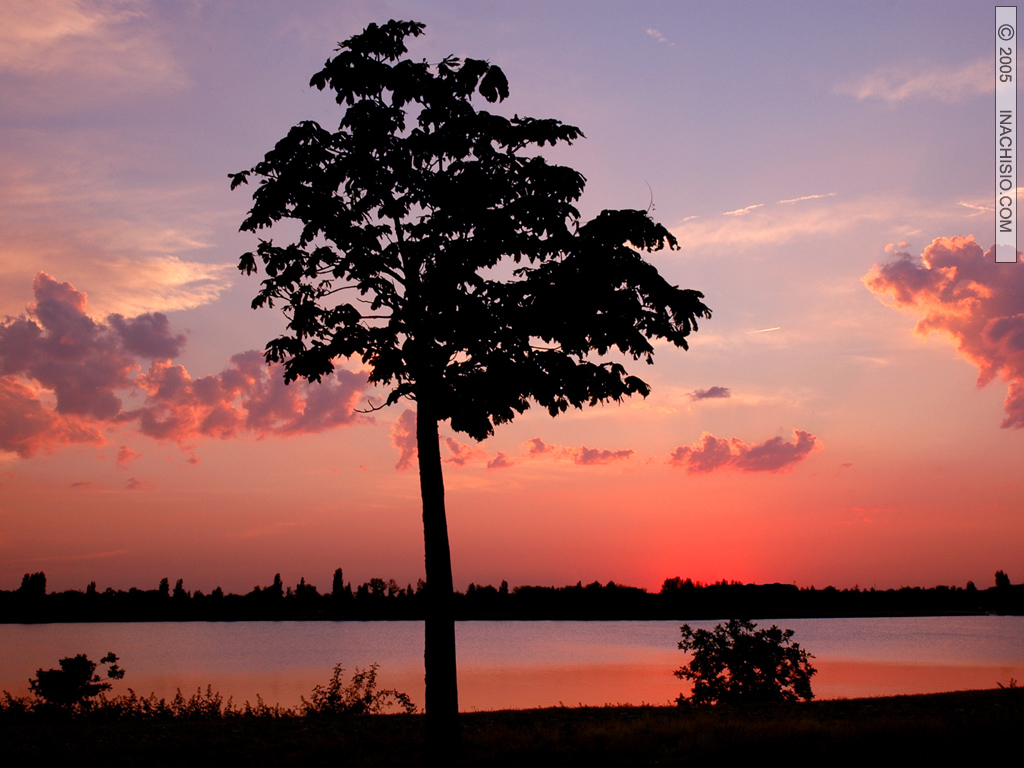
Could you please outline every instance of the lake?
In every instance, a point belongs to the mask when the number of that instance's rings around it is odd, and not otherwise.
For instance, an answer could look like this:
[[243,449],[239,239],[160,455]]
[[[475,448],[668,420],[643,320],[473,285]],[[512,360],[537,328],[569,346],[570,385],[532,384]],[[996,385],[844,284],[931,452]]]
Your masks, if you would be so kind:
[[[261,695],[266,702],[293,706],[315,686],[327,682],[334,664],[341,663],[348,671],[379,662],[378,686],[406,691],[423,707],[422,622],[85,623],[81,624],[0,625],[0,689],[22,696],[28,692],[27,680],[40,668],[56,667],[59,658],[85,652],[94,660],[115,651],[128,675],[112,689],[171,697],[179,687],[187,694],[207,685],[240,703]],[[671,672],[686,662],[686,655],[677,649],[680,621],[471,621],[457,623],[460,709],[467,710],[613,704],[667,704],[686,688]],[[813,655],[818,674],[811,680],[816,698],[860,697],[987,688],[1024,678],[1024,617],[973,616],[951,617],[799,619],[756,622],[760,626],[777,625],[795,630],[794,641]],[[717,621],[691,621],[690,626],[712,628]]]

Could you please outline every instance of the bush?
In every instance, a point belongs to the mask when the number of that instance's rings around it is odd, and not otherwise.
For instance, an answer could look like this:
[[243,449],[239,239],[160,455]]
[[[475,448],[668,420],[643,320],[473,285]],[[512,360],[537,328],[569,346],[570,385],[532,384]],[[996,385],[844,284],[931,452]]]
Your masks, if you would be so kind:
[[688,625],[681,626],[682,638],[678,646],[681,650],[693,652],[693,660],[673,673],[679,678],[694,681],[691,696],[680,695],[677,704],[712,704],[744,702],[783,702],[801,699],[809,702],[813,697],[809,679],[817,672],[808,660],[812,657],[791,640],[793,630],[781,630],[776,626],[755,631],[756,624],[747,620],[732,619],[724,625],[719,624],[712,631],[701,629],[695,631]]
[[[59,669],[37,670],[36,677],[29,680],[30,689],[37,699],[43,704],[68,710],[77,709],[86,709],[92,706],[94,697],[112,688],[111,684],[102,680],[96,673],[97,663],[92,661],[84,654],[79,654],[73,657],[59,659]],[[111,664],[105,673],[108,679],[122,679],[125,673],[117,664],[117,656],[111,652],[101,659],[101,664]]]
[[[152,694],[146,698],[129,688],[125,694],[107,698],[103,693],[112,687],[95,673],[97,665],[83,654],[59,660],[60,669],[38,670],[36,678],[29,679],[33,697],[16,697],[5,691],[0,698],[0,718],[15,718],[37,714],[84,715],[103,718],[216,720],[226,718],[290,718],[325,715],[364,715],[394,712],[415,713],[416,707],[407,694],[391,689],[377,690],[376,678],[379,665],[373,663],[368,670],[356,669],[349,683],[342,681],[343,667],[337,664],[327,685],[315,685],[309,702],[302,696],[300,706],[295,708],[266,704],[258,694],[254,705],[247,701],[241,708],[208,686],[186,698],[179,689],[170,701]],[[109,679],[121,679],[125,673],[117,665],[117,657],[111,652],[100,661],[111,665],[106,674]]]
[[395,708],[408,714],[415,714],[416,708],[407,694],[394,690],[376,690],[376,676],[379,664],[372,664],[368,670],[361,670],[357,667],[350,683],[344,684],[341,677],[345,669],[339,664],[334,667],[332,677],[326,686],[317,685],[313,689],[310,702],[301,696],[300,712],[305,716],[326,715],[356,715],[385,713]]

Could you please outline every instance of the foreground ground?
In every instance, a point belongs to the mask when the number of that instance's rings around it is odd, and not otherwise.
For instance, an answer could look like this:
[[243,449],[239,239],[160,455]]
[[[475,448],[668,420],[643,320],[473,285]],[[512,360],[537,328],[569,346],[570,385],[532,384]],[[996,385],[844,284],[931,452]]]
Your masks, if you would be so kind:
[[[710,760],[763,765],[799,765],[806,760],[826,760],[848,765],[863,759],[873,765],[919,764],[924,759],[942,764],[981,764],[1019,754],[1024,726],[1024,688],[914,696],[814,702],[806,704],[688,709],[653,707],[562,708],[464,714],[462,754],[445,763],[458,766],[664,766],[709,764]],[[395,715],[341,719],[323,718],[184,720],[96,720],[46,721],[36,717],[0,719],[1,753],[6,765],[129,765],[162,766],[236,765],[414,766],[424,764],[422,717]]]

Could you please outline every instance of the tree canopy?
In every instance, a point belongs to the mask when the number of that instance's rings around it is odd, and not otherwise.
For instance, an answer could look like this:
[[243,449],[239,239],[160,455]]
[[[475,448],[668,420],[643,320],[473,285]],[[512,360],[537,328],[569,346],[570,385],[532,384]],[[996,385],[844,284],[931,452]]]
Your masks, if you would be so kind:
[[[240,269],[253,274],[260,260],[267,275],[253,307],[284,303],[289,332],[267,344],[267,359],[284,363],[286,379],[318,379],[331,372],[337,359],[358,355],[370,368],[370,381],[389,387],[388,404],[407,396],[418,401],[428,387],[435,417],[479,440],[536,402],[555,415],[567,409],[649,392],[649,386],[616,362],[589,359],[613,350],[652,362],[651,338],[660,337],[684,348],[698,318],[711,316],[699,292],[670,286],[638,252],[677,247],[673,236],[641,210],[606,211],[583,225],[574,204],[584,189],[584,176],[527,150],[577,140],[583,132],[556,120],[501,116],[473,107],[474,93],[493,103],[508,96],[508,83],[501,69],[482,60],[448,57],[436,65],[404,59],[406,37],[423,34],[422,23],[391,21],[345,41],[310,84],[331,91],[345,110],[337,132],[309,120],[296,125],[255,168],[231,175],[233,188],[253,175],[261,179],[242,230],[258,231],[286,218],[303,223],[298,242],[282,246],[267,239],[241,258]],[[506,259],[519,266],[510,273],[499,268]]]

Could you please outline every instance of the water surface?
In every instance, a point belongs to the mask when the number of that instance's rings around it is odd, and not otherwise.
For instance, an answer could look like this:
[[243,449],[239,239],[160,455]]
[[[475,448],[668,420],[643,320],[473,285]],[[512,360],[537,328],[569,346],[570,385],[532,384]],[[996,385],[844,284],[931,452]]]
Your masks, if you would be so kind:
[[[172,697],[179,686],[186,694],[207,685],[240,703],[260,695],[267,702],[294,706],[339,663],[349,669],[380,663],[379,685],[406,691],[422,707],[422,622],[194,622],[186,623],[131,623],[0,625],[0,688],[17,695],[27,694],[27,680],[39,668],[55,667],[59,658],[84,652],[96,661],[109,650],[117,653],[128,675],[114,687],[114,694],[131,687],[138,693]],[[609,703],[666,704],[686,688],[671,672],[687,660],[678,647],[680,621],[470,621],[457,624],[460,700],[462,710]],[[794,640],[815,656],[813,663],[820,672],[811,681],[817,698],[893,695],[993,687],[1024,678],[1024,617],[974,616],[952,617],[809,619],[757,622],[795,629]],[[694,627],[712,628],[717,621],[689,622]]]

